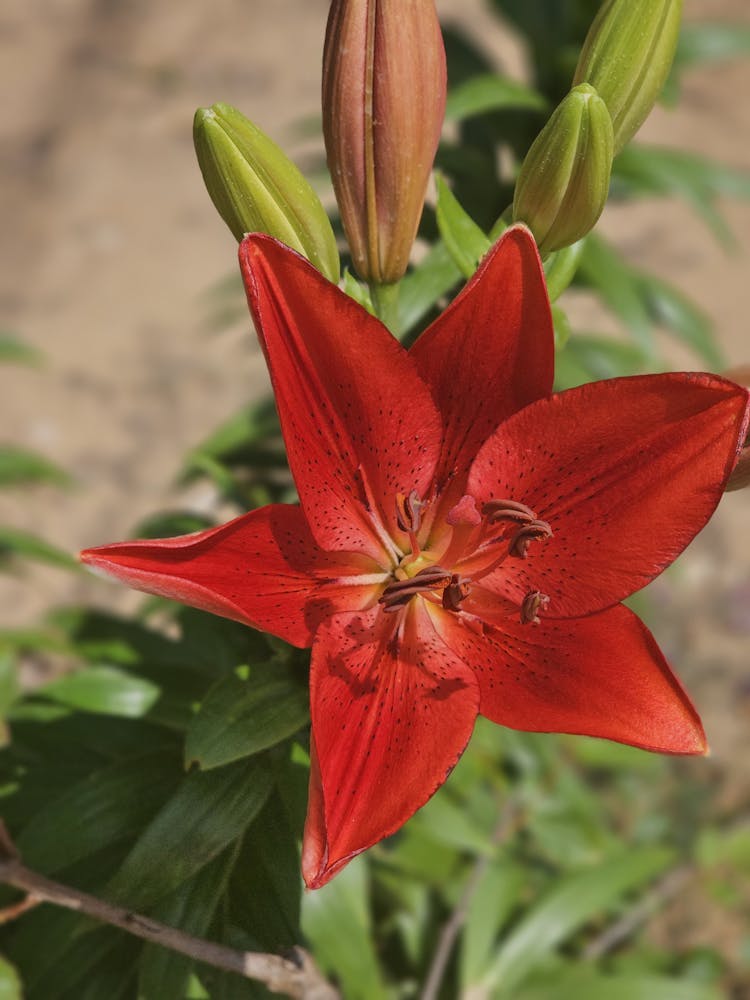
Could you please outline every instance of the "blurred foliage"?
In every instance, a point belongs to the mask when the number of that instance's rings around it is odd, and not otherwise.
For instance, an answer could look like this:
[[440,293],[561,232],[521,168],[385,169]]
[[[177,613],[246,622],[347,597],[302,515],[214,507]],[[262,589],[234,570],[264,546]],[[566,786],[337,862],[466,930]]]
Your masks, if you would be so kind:
[[[351,1000],[384,998],[550,1000],[716,1000],[749,988],[750,956],[705,948],[677,953],[656,947],[642,930],[682,886],[692,885],[740,925],[750,911],[750,822],[741,808],[728,815],[717,800],[715,771],[595,740],[517,733],[479,721],[472,743],[444,788],[396,835],[360,857],[323,889],[302,895],[299,862],[308,766],[307,653],[233,623],[151,598],[136,617],[122,618],[81,606],[57,611],[35,628],[0,633],[0,811],[28,867],[202,936],[236,947],[278,952],[302,942]],[[427,251],[402,283],[399,322],[408,343],[467,278],[503,227],[518,165],[549,113],[568,88],[581,43],[598,0],[494,0],[491,7],[527,46],[531,76],[525,84],[502,75],[466,36],[448,28],[450,137],[440,147],[437,206],[425,212],[421,233]],[[723,364],[709,321],[680,290],[629,264],[614,246],[593,234],[545,263],[555,311],[559,386],[663,367],[655,334],[664,331],[692,349],[698,363],[717,370]],[[156,1000],[262,998],[265,989],[66,911],[42,906],[0,929],[0,1000]],[[272,400],[264,400],[233,416],[184,457],[180,482],[210,481],[220,506],[238,511],[295,498]],[[731,235],[716,199],[750,196],[750,177],[701,157],[635,144],[616,160],[611,197],[623,201],[656,196],[684,198],[726,246]],[[696,63],[744,55],[750,48],[750,32],[730,25],[686,25],[665,96],[676,101],[684,74]],[[64,485],[68,478],[48,460],[8,445],[0,449],[0,486]],[[563,296],[571,282],[597,296],[619,325],[620,338],[569,328]],[[0,568],[8,555],[71,565],[69,556],[24,533],[0,527]],[[177,509],[153,515],[133,533],[155,537],[206,528],[214,519]],[[206,304],[218,329],[244,313],[234,278],[216,289]],[[0,336],[0,362],[35,363],[39,358],[15,338]],[[23,662],[44,666],[52,679],[22,694],[16,671]],[[369,293],[349,274],[344,287],[367,307]],[[3,906],[19,897],[0,887]]]

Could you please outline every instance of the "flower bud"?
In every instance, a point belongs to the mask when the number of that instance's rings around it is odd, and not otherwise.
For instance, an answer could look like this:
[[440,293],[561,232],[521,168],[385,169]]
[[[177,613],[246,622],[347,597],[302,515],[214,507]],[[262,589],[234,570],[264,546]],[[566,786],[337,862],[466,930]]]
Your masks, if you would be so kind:
[[594,86],[610,112],[614,131],[614,155],[618,153],[636,132],[650,112],[663,87],[671,67],[677,45],[682,9],[682,0],[604,0],[585,40],[574,76],[573,84],[588,83]]
[[332,0],[325,39],[322,93],[324,135],[330,171],[354,265],[361,278],[375,285],[397,282],[405,272],[423,208],[425,193],[444,118],[447,80],[444,45],[433,0]]
[[271,235],[306,257],[329,281],[338,282],[340,263],[334,233],[324,208],[313,189],[294,163],[262,131],[230,105],[219,103],[208,109],[198,109],[194,119],[194,142],[199,165],[209,194],[217,210],[239,242],[247,232],[260,232]]
[[589,232],[599,218],[607,198],[612,162],[613,135],[611,119],[606,106],[593,87],[585,84],[573,89],[555,110],[546,125],[532,145],[523,163],[516,186],[513,207],[513,220],[525,222],[531,230],[543,255],[573,244]]

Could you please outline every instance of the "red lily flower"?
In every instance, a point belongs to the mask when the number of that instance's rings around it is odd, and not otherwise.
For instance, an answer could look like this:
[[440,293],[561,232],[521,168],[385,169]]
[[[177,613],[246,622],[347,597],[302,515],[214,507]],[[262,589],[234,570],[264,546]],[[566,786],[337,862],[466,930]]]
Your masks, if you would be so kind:
[[499,724],[525,730],[589,734],[668,753],[704,753],[705,741],[699,718],[645,626],[619,602],[662,572],[707,521],[722,494],[749,421],[747,390],[708,374],[670,374],[610,380],[551,395],[553,357],[550,313],[538,254],[528,230],[515,226],[498,242],[462,293],[407,353],[380,323],[317,273],[306,261],[267,236],[248,236],[239,250],[249,301],[269,366],[300,506],[274,505],[250,513],[219,528],[180,538],[120,543],[86,551],[81,558],[139,589],[160,594],[269,631],[298,646],[311,645],[312,770],[302,869],[308,887],[324,885],[350,858],[396,830],[440,787],[467,744],[478,711]]

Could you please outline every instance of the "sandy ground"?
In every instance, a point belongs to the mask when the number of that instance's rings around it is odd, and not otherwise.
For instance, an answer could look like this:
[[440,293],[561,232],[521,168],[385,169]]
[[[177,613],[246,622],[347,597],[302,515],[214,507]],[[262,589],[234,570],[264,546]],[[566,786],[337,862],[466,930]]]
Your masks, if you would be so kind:
[[[174,476],[184,452],[268,383],[248,320],[212,335],[207,323],[209,291],[233,270],[235,245],[204,192],[192,151],[191,122],[194,108],[222,99],[239,106],[296,156],[310,147],[292,124],[318,113],[319,64],[327,0],[218,0],[208,3],[155,0],[11,0],[0,12],[0,86],[6,96],[2,126],[3,260],[0,270],[0,324],[43,351],[42,369],[1,368],[2,439],[41,451],[70,471],[77,485],[68,491],[46,488],[0,497],[0,522],[37,532],[67,550],[126,537],[139,518],[175,502]],[[716,758],[739,780],[733,794],[746,795],[750,701],[747,666],[750,626],[750,541],[746,528],[750,492],[725,497],[716,519],[660,588],[656,633],[681,670],[706,719]],[[745,302],[750,241],[750,204],[725,204],[741,252],[729,258],[683,205],[657,202],[606,211],[602,228],[633,260],[682,286],[715,319],[720,340],[732,364],[750,361]],[[691,73],[678,112],[655,111],[641,137],[702,152],[733,165],[750,169],[750,66],[749,60]],[[30,622],[51,605],[84,599],[126,605],[132,597],[105,583],[44,568],[0,579],[0,624],[13,627]],[[463,22],[514,73],[524,64],[516,43],[484,11],[480,0],[441,0],[440,13]],[[686,0],[688,17],[750,19],[745,0]],[[588,326],[599,321],[589,302],[576,300],[571,312]],[[195,507],[211,504],[210,491],[202,487],[186,498]],[[675,352],[675,364],[696,366]]]

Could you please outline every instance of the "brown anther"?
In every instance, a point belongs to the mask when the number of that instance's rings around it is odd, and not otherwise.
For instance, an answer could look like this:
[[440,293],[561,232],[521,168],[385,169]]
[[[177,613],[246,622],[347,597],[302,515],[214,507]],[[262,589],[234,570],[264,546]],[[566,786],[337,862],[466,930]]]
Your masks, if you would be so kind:
[[488,519],[489,523],[494,524],[503,521],[507,521],[515,523],[530,523],[536,520],[536,515],[532,509],[526,505],[512,500],[504,499],[489,501],[483,505],[482,514]]
[[550,525],[545,521],[536,519],[529,523],[522,525],[514,534],[510,542],[508,552],[509,555],[525,559],[530,543],[535,540],[551,537],[553,533]]
[[384,611],[389,612],[395,611],[406,605],[411,598],[418,594],[436,590],[442,590],[448,586],[452,580],[452,574],[438,566],[429,566],[420,571],[413,577],[403,580],[393,580],[385,589],[379,599],[379,603],[383,606]]
[[420,498],[416,490],[412,490],[407,496],[399,492],[396,497],[396,521],[400,530],[406,533],[417,533],[421,525],[421,511],[425,504]]
[[455,612],[460,610],[460,603],[470,594],[471,586],[468,580],[464,580],[457,574],[452,574],[450,581],[443,591],[442,600],[442,605],[444,609]]
[[540,619],[538,615],[540,610],[545,610],[549,604],[550,600],[549,596],[539,591],[530,591],[524,598],[520,610],[520,620],[522,624],[540,624]]

